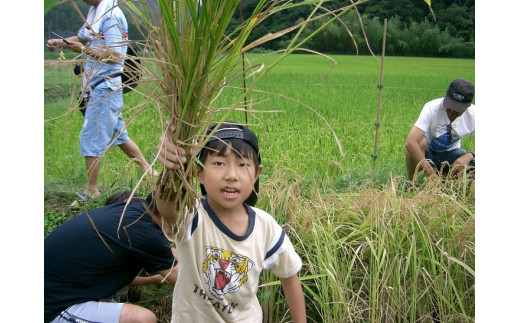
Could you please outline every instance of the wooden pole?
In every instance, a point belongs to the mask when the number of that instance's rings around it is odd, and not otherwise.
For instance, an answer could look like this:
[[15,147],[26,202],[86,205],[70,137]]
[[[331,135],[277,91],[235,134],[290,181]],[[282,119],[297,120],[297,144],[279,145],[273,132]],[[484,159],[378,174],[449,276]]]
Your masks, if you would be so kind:
[[375,140],[374,151],[371,156],[373,159],[373,168],[375,169],[376,162],[377,156],[378,158],[377,151],[378,137],[380,122],[379,123],[380,118],[380,114],[382,97],[383,82],[384,68],[384,60],[386,40],[387,24],[387,19],[385,19],[384,22],[383,38],[382,49],[381,63],[380,76],[380,80],[378,86],[379,89],[378,100],[377,116],[375,124],[376,129],[375,136]]

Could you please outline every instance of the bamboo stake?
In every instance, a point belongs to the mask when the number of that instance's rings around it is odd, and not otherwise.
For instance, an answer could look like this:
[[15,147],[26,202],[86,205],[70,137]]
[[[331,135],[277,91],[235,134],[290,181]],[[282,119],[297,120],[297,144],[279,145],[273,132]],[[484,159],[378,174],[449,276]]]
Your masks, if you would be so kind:
[[375,169],[376,162],[377,156],[378,158],[377,151],[378,137],[380,122],[379,123],[380,118],[380,114],[382,97],[383,82],[384,68],[384,58],[386,41],[387,23],[387,18],[384,21],[383,39],[382,50],[381,65],[380,76],[380,80],[378,86],[379,90],[378,99],[378,103],[377,116],[375,124],[376,127],[375,138],[374,152],[371,156],[373,159],[373,168]]

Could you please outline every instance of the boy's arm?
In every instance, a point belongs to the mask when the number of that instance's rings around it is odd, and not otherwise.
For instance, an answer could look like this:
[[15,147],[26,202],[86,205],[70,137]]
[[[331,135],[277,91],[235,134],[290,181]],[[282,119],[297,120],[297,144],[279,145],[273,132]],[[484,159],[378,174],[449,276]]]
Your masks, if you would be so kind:
[[287,278],[280,278],[281,283],[288,306],[294,323],[306,322],[306,315],[305,302],[301,284],[296,274]]

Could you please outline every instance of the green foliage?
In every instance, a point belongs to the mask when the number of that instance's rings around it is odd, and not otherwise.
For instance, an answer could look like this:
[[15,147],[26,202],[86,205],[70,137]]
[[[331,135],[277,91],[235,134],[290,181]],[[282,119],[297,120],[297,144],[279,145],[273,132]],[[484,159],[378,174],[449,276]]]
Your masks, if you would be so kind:
[[76,11],[75,6],[80,10],[81,13],[85,18],[88,11],[89,6],[82,1],[78,1],[75,3],[68,2],[61,4],[52,6],[52,8],[45,13],[44,20],[45,29],[44,30],[45,39],[50,38],[58,38],[55,36],[49,32],[54,32],[64,37],[69,37],[76,34],[79,28],[83,25],[84,21],[80,14]]
[[46,236],[57,228],[57,227],[65,222],[69,219],[69,215],[65,212],[64,213],[50,212],[45,212],[44,215],[44,236]]
[[[45,192],[44,199],[44,238],[59,226],[75,216],[84,209],[77,210],[63,207],[63,206],[68,204],[78,196],[72,191],[64,191],[60,184],[48,182],[46,184],[47,188],[51,188],[49,192]],[[100,207],[104,205],[106,195],[102,195],[99,199],[87,201],[86,205],[82,205],[83,208],[91,209]]]
[[55,5],[57,0],[44,0],[44,14],[45,14]]
[[[371,179],[372,159],[377,103],[380,61],[370,56],[331,56],[334,61],[315,55],[291,55],[267,74],[254,89],[250,108],[249,121],[258,132],[264,158],[265,174],[270,174],[276,167],[288,167],[299,170],[300,175],[310,179],[315,171],[336,178],[350,178],[349,184],[362,183]],[[383,94],[375,176],[383,183],[393,174],[405,175],[404,160],[404,142],[424,103],[434,98],[443,96],[451,79],[459,76],[474,80],[474,60],[421,58],[386,57]],[[81,114],[74,110],[75,96],[79,89],[73,90],[79,79],[72,74],[72,65],[67,65],[57,69],[45,69],[45,95],[55,97],[57,91],[61,91],[61,100],[44,104],[46,119],[64,116],[45,124],[45,182],[51,180],[71,185],[79,190],[84,183],[84,162],[78,155],[78,136],[82,122]],[[148,160],[153,160],[161,131],[161,122],[152,103],[143,99],[137,91],[124,95],[125,105],[123,116],[127,121],[129,134],[141,149]],[[100,184],[105,187],[117,182],[126,183],[130,177],[139,178],[141,174],[138,168],[117,149],[113,149],[108,152],[101,165]],[[236,101],[242,94],[240,88],[241,80],[236,80],[221,93],[214,106],[223,108]],[[278,59],[279,55],[248,54],[246,64],[270,63]],[[246,121],[244,111],[235,111],[228,118],[242,122]],[[472,136],[463,139],[463,147],[472,151],[476,142]],[[338,137],[346,157],[342,157],[332,135],[332,129]],[[316,112],[323,116],[333,128],[328,128]],[[120,168],[125,172],[112,172]]]
[[[427,4],[423,1],[400,0],[396,1],[379,0],[357,5],[359,12],[362,16],[364,29],[370,46],[376,54],[381,54],[382,26],[384,19],[388,19],[389,23],[386,48],[388,55],[469,58],[475,58],[475,0],[454,2],[450,0],[432,1],[432,6],[436,17],[435,21],[429,10]],[[306,47],[323,53],[336,54],[370,54],[356,12],[351,11],[341,19],[343,23],[338,22],[328,27],[314,38]],[[83,21],[71,3],[64,3],[53,7],[45,16],[44,25],[44,39],[53,36],[48,33],[53,31],[64,36],[69,36],[75,33]],[[290,10],[273,14],[251,32],[248,42],[254,41],[270,32],[275,32],[292,26],[308,17],[311,12],[309,6],[297,6]],[[243,0],[240,7],[235,10],[231,21],[227,28],[228,33],[235,29],[241,22],[250,17],[259,1],[256,0]],[[263,44],[257,51],[270,51],[284,49],[295,33],[291,33]],[[135,22],[129,19],[129,37],[133,40],[145,39],[148,35],[140,33]],[[350,4],[350,1],[327,1],[322,5],[326,8],[331,9]],[[305,34],[309,35],[321,26],[320,22],[313,22],[306,29]],[[76,3],[85,16],[89,7],[82,2]],[[352,32],[355,43],[349,35],[348,29]],[[427,41],[433,39],[433,43]]]
[[466,40],[474,40],[475,38],[474,32],[475,32],[474,26],[475,22],[474,11],[473,14],[464,7],[462,7],[456,4],[452,4],[442,13],[444,14],[440,16],[444,19],[438,23],[444,29],[454,38],[460,38]]

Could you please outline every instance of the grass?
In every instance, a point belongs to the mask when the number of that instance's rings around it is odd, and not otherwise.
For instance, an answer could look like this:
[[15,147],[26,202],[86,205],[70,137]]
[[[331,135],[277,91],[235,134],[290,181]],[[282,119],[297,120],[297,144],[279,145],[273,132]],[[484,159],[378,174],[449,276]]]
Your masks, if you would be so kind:
[[[314,181],[310,183],[292,170],[280,169],[263,188],[260,203],[283,224],[305,263],[302,273],[310,322],[415,322],[445,322],[450,321],[465,322],[474,321],[474,264],[475,260],[474,227],[474,186],[461,181],[448,181],[442,185],[432,183],[406,190],[397,189],[405,179],[397,176],[379,189],[367,183],[354,191],[338,192],[327,185],[327,181]],[[268,287],[276,300],[282,299],[278,285],[261,288],[263,294]],[[275,321],[287,310],[282,304],[273,310]],[[275,277],[266,277],[267,281],[275,280]]]
[[[274,113],[253,114],[251,123],[257,123],[268,170],[275,165],[298,169],[306,177],[311,175],[315,170],[335,176],[342,176],[345,168],[361,170],[365,173],[371,170],[375,141],[375,124],[377,120],[380,61],[372,57],[332,56],[338,65],[331,70],[331,60],[311,55],[295,55],[274,69],[258,86],[256,90],[275,94],[256,93],[253,98],[256,103],[251,108],[262,111],[277,110],[282,112]],[[378,141],[376,171],[383,172],[382,176],[386,182],[390,173],[405,174],[404,161],[404,142],[424,103],[433,98],[443,96],[447,85],[456,75],[473,80],[474,61],[468,60],[416,59],[397,57],[386,57]],[[328,121],[339,139],[345,157],[341,156],[340,149],[334,142],[331,131],[311,108]],[[247,58],[268,62],[276,57],[259,58],[257,54]],[[466,138],[464,145],[472,149],[474,142],[472,138]],[[237,113],[235,119],[244,120],[243,113]]]
[[[304,261],[302,279],[310,322],[408,322],[475,321],[475,215],[474,182],[466,178],[411,187],[405,178],[404,142],[424,103],[434,98],[443,96],[451,78],[464,77],[474,81],[474,60],[386,57],[377,143],[377,158],[373,166],[380,61],[373,57],[331,56],[338,63],[331,71],[332,61],[323,57],[305,54],[291,56],[271,71],[256,87],[252,99],[248,121],[259,137],[265,171],[262,175],[259,206],[274,215],[284,227]],[[45,118],[54,120],[45,123],[45,235],[58,225],[75,214],[66,207],[83,187],[85,180],[84,162],[79,153],[79,133],[83,116],[71,108],[75,78],[71,65],[45,71]],[[130,136],[139,146],[149,161],[153,160],[161,126],[153,106],[147,106],[135,116],[142,99],[136,91],[125,95],[124,115]],[[143,173],[116,148],[107,153],[101,164],[100,183],[106,194],[117,190],[133,188]],[[273,275],[265,272],[259,292],[266,320],[285,322],[290,320],[280,287]],[[139,303],[155,310],[161,322],[169,321],[170,294],[147,290]],[[217,100],[216,107],[228,107],[240,93],[238,80],[224,91]],[[259,54],[245,56],[251,62],[275,60],[276,55],[264,57]],[[474,151],[475,139],[470,137],[463,139],[463,148]],[[244,122],[245,112],[232,112],[232,119]],[[154,183],[144,183],[140,189],[145,193]],[[332,129],[341,144],[341,148],[336,144]],[[90,202],[89,209],[99,205]]]
[[[260,112],[248,113],[248,121],[259,136],[267,175],[276,167],[287,167],[299,170],[304,177],[313,177],[316,172],[337,177],[343,176],[348,172],[355,172],[367,178],[372,169],[372,156],[374,152],[380,63],[378,59],[371,57],[333,56],[338,65],[327,74],[332,66],[330,60],[314,55],[293,55],[270,72],[256,88],[250,108]],[[387,57],[385,61],[385,70],[377,146],[376,172],[384,183],[391,174],[405,174],[404,155],[404,142],[424,103],[431,99],[444,95],[447,84],[455,77],[465,77],[473,81],[474,61],[442,59]],[[83,116],[78,111],[68,111],[69,115],[58,122],[46,123],[45,130],[46,149],[59,149],[58,155],[46,153],[46,179],[65,180],[83,177],[83,165],[81,159],[77,158],[78,136]],[[146,107],[135,119],[130,121],[140,101],[137,93],[125,94],[124,116],[128,122],[128,133],[140,147],[148,158],[152,158],[160,131],[160,122],[153,106]],[[216,103],[217,107],[225,108],[235,101],[241,90],[230,88],[223,92]],[[45,87],[51,87],[58,81],[69,82],[71,78],[71,68],[65,67],[48,80],[46,73]],[[63,115],[71,105],[66,100],[46,106],[46,116]],[[108,163],[116,163],[116,168],[122,168],[127,161],[119,156],[115,149],[107,153]],[[268,62],[276,58],[269,56],[262,58],[257,54],[247,55],[248,60]],[[65,158],[64,173],[49,160],[51,156],[60,160]],[[474,149],[474,137],[466,137],[462,143],[469,151]],[[245,117],[243,112],[234,112],[230,118],[244,123]],[[113,176],[106,168],[104,174],[100,179],[113,183]],[[344,156],[333,138],[332,129],[340,141]],[[332,130],[317,114],[327,120]],[[51,138],[58,133],[58,139]]]

